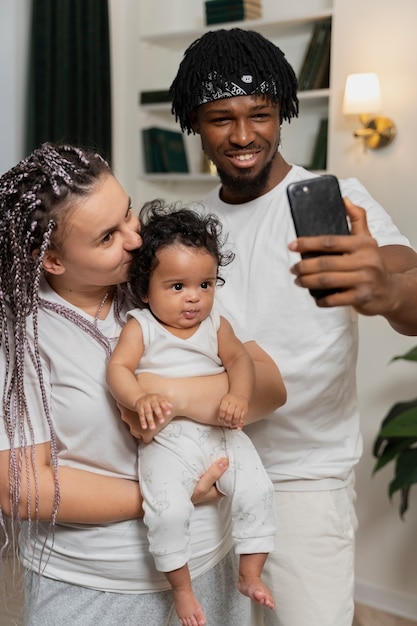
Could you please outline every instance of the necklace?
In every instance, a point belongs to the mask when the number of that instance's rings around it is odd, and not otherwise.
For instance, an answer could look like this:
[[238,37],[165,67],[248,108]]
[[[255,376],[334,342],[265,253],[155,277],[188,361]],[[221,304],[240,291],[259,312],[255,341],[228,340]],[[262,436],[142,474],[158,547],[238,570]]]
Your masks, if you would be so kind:
[[94,325],[97,329],[99,319],[104,306],[109,296],[109,289],[105,294],[103,298],[100,303],[98,310],[94,319]]

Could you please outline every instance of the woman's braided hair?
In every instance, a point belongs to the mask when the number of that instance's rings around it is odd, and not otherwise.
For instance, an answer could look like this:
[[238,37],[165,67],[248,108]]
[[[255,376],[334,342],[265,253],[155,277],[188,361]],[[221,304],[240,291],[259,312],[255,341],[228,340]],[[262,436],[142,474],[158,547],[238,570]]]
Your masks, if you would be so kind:
[[[45,143],[0,178],[0,357],[4,362],[5,373],[2,392],[2,411],[5,427],[10,443],[10,503],[13,519],[19,521],[19,506],[22,482],[26,480],[29,500],[35,500],[35,511],[38,497],[37,485],[30,493],[29,478],[22,475],[22,461],[15,449],[20,449],[27,466],[35,460],[30,458],[28,449],[34,443],[30,412],[25,392],[25,383],[28,375],[35,376],[38,381],[45,419],[48,423],[51,437],[51,460],[55,473],[55,496],[51,523],[54,524],[59,501],[59,491],[57,477],[57,459],[54,432],[44,385],[38,341],[38,309],[43,306],[60,308],[57,312],[79,325],[92,335],[93,329],[84,328],[85,320],[68,308],[43,302],[39,296],[39,289],[45,252],[49,249],[58,247],[65,233],[66,220],[72,208],[78,204],[80,198],[87,196],[93,191],[101,177],[111,174],[110,167],[102,157],[91,151],[67,145],[56,145]],[[3,516],[0,507],[0,521],[6,540],[0,548],[0,554],[7,544],[7,537]],[[29,343],[29,329],[35,340]],[[30,506],[28,501],[28,513],[30,517]]]
[[293,69],[280,49],[270,41],[255,31],[233,28],[229,30],[223,29],[208,32],[191,44],[185,52],[177,74],[170,88],[172,99],[172,112],[184,131],[189,134],[193,132],[190,114],[201,102],[202,87],[211,75],[217,73],[225,77],[238,74],[248,73],[252,75],[259,86],[269,83],[267,90],[259,88],[259,93],[269,98],[272,102],[279,103],[281,119],[289,121],[298,115],[297,80]]

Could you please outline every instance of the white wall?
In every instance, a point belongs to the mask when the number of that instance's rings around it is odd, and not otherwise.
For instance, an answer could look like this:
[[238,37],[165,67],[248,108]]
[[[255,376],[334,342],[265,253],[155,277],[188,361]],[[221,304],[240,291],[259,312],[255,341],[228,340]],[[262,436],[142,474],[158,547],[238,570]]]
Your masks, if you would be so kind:
[[[396,4],[389,0],[335,0],[334,40],[335,46],[332,57],[332,88],[329,169],[340,177],[356,176],[387,210],[415,247],[417,243],[416,199],[414,194],[415,176],[415,143],[417,136],[417,118],[415,111],[417,96],[417,39],[415,33],[417,18],[417,3],[413,0],[400,0]],[[360,348],[358,379],[364,441],[364,455],[357,472],[359,530],[357,540],[356,572],[357,576],[357,596],[365,602],[386,608],[407,616],[417,617],[417,553],[416,549],[417,513],[417,487],[411,493],[411,507],[403,523],[398,517],[398,496],[390,504],[386,491],[393,470],[387,468],[372,478],[372,444],[381,419],[394,402],[409,399],[417,395],[417,366],[412,363],[389,363],[391,358],[417,344],[417,338],[406,338],[394,333],[383,319],[362,318],[360,322]],[[353,138],[352,133],[360,125],[358,118],[342,116],[341,109],[345,80],[349,73],[376,71],[380,78],[383,101],[383,114],[394,119],[399,134],[390,146],[380,151],[364,152],[360,140]]]
[[112,120],[113,168],[116,175],[131,196],[136,194],[139,171],[138,161],[139,139],[139,132],[136,127],[136,120],[138,108],[138,87],[140,80],[138,69],[139,41],[139,7],[141,3],[136,0],[109,0],[111,61],[112,99]]
[[0,81],[1,89],[0,112],[0,175],[24,157],[24,111],[28,32],[31,0],[0,0]]

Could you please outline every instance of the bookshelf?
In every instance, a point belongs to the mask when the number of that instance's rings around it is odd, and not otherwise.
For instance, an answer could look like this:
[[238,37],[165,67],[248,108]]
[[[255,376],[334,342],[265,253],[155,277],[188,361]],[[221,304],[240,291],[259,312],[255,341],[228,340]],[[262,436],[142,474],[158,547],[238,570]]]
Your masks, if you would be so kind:
[[[184,51],[188,45],[208,30],[237,27],[256,30],[271,40],[283,50],[298,76],[316,24],[324,20],[330,21],[333,15],[332,2],[325,0],[320,2],[325,8],[317,7],[320,1],[304,0],[304,13],[280,17],[274,14],[276,0],[268,6],[267,0],[264,0],[265,8],[262,19],[230,22],[205,26],[201,15],[201,25],[194,24],[199,20],[194,14],[190,16],[191,25],[174,23],[169,28],[160,26],[160,30],[155,30],[155,19],[147,28],[143,23],[140,38],[141,49],[140,86],[138,95],[139,129],[154,126],[175,130],[179,128],[175,122],[169,102],[140,104],[140,91],[159,90],[167,89],[176,73]],[[330,99],[333,91],[329,88],[299,91],[300,117],[284,125],[282,131],[283,156],[290,162],[305,165],[311,164],[321,120],[328,117]],[[149,186],[149,193],[154,196],[159,194],[168,197],[171,191],[177,197],[201,197],[219,182],[217,177],[201,171],[202,157],[199,136],[184,136],[189,167],[189,174],[177,173],[145,174],[143,153],[140,145],[140,176],[141,186]],[[152,58],[152,70],[147,66]]]

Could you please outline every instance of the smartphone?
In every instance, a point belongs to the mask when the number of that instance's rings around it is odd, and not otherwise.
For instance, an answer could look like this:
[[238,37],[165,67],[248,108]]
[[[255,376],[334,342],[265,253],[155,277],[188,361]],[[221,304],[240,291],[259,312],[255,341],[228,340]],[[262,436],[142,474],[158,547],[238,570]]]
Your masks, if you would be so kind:
[[[345,209],[337,178],[332,175],[323,175],[290,184],[287,188],[287,192],[291,213],[297,236],[317,236],[329,234],[346,235],[350,234]],[[317,299],[338,291],[338,289],[324,290],[313,290],[309,290],[313,297]],[[316,252],[302,254],[303,258],[318,256],[326,253]]]

